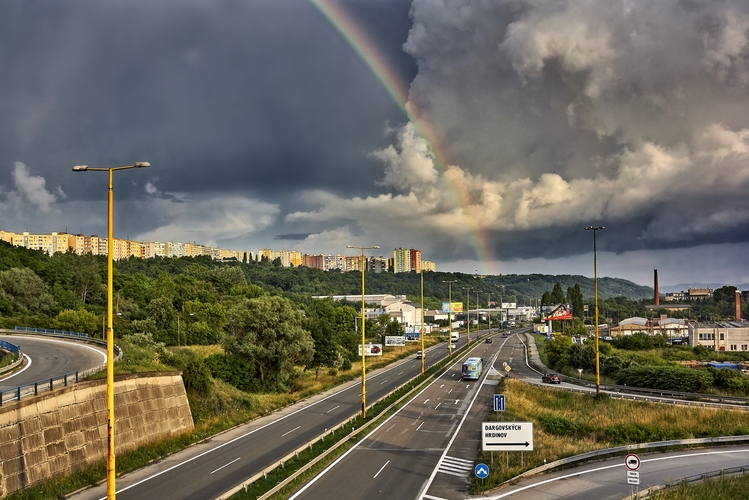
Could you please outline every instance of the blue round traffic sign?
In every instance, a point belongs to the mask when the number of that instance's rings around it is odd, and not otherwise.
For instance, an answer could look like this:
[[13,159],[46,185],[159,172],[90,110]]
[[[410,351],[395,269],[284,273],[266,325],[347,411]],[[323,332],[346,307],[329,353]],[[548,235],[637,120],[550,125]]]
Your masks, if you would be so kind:
[[488,466],[482,463],[478,463],[475,467],[474,471],[476,476],[481,479],[487,478],[489,474],[489,470]]

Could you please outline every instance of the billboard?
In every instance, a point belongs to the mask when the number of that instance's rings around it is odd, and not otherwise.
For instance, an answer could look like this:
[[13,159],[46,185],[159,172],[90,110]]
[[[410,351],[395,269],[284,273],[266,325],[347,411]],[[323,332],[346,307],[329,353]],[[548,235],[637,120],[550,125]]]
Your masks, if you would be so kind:
[[517,303],[502,303],[501,306],[502,309],[516,309]]
[[[382,356],[382,344],[365,344],[365,356]],[[362,347],[360,343],[358,346],[358,353],[360,357],[362,354]]]
[[385,336],[385,346],[404,346],[405,344],[405,337],[403,336]]
[[450,312],[455,313],[462,313],[463,311],[463,306],[462,302],[452,302],[452,311],[450,311],[450,307],[449,309],[450,303],[448,302],[443,302],[442,305],[442,312],[446,313]]

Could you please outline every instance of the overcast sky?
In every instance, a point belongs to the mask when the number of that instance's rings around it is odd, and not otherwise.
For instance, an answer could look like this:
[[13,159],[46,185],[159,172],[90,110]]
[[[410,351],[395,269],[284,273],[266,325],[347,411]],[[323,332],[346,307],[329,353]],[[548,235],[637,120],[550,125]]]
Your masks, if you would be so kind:
[[[106,167],[150,160],[152,168],[115,173],[115,236],[141,240],[190,241],[236,249],[296,249],[308,253],[348,253],[345,245],[380,245],[385,256],[398,246],[417,248],[443,272],[593,274],[591,225],[607,227],[597,238],[599,273],[650,285],[656,267],[663,285],[690,282],[749,284],[749,4],[744,0],[585,1],[581,0],[325,0],[139,1],[60,0],[56,2],[1,2],[0,12],[0,228],[15,231],[106,234],[106,173],[72,173],[74,164]],[[408,102],[399,102],[366,57],[374,55],[343,36],[329,15],[338,7],[354,24],[353,32],[371,41]]]

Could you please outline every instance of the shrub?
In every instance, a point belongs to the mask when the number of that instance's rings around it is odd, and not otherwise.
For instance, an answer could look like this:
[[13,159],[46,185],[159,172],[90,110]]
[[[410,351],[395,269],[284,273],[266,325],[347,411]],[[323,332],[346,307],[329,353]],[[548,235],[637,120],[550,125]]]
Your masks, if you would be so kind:
[[572,436],[584,431],[583,426],[573,421],[563,417],[553,416],[544,416],[540,418],[540,423],[544,431],[550,434],[558,436]]
[[205,395],[209,394],[212,386],[211,374],[209,368],[203,360],[195,358],[189,361],[186,365],[182,375],[186,390],[190,391],[194,391],[200,394]]
[[634,366],[617,371],[615,375],[618,384],[639,387],[685,392],[700,392],[713,385],[713,376],[706,370],[700,370],[671,366]]

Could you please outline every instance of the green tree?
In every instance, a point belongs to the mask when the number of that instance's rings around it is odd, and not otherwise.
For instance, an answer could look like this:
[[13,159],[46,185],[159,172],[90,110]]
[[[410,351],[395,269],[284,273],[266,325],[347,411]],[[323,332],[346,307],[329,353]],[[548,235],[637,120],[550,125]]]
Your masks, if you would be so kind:
[[548,305],[552,304],[552,300],[551,295],[548,291],[544,291],[541,298],[541,304],[544,305]]
[[561,304],[565,302],[565,298],[560,282],[557,282],[554,286],[553,290],[551,294],[551,303],[556,304]]
[[240,355],[254,361],[259,371],[261,381],[270,383],[278,390],[282,391],[287,389],[285,384],[291,376],[294,366],[308,365],[314,353],[314,343],[310,333],[302,328],[302,316],[293,303],[279,296],[264,296],[254,299],[241,299],[227,310],[226,336],[224,342],[226,352]]
[[36,273],[28,268],[13,268],[0,272],[0,291],[3,295],[3,301],[7,303],[13,313],[50,314],[56,306],[55,302],[46,285]]
[[572,310],[572,314],[576,317],[583,319],[584,317],[584,310],[583,295],[578,282],[572,287],[568,287],[567,292],[567,301],[571,306]]
[[76,310],[65,310],[60,312],[55,319],[57,327],[63,330],[85,333],[94,335],[100,330],[102,318],[91,312],[83,309]]
[[554,339],[546,342],[544,349],[549,367],[559,370],[568,365],[568,354],[569,348],[573,345],[570,337],[560,335]]
[[717,302],[731,302],[731,304],[735,304],[735,294],[738,287],[732,286],[724,286],[717,289],[713,292],[713,299]]
[[73,284],[82,302],[85,304],[89,298],[98,296],[102,290],[102,285],[98,262],[93,255],[87,254],[73,260]]

